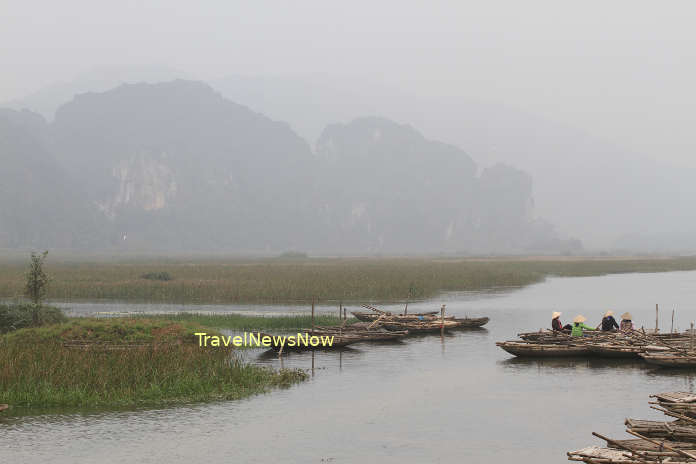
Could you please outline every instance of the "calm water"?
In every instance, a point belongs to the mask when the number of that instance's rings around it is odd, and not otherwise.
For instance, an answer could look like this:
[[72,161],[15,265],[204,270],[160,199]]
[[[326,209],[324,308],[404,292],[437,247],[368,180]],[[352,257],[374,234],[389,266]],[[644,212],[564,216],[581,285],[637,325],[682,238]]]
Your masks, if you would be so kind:
[[[655,303],[661,303],[661,326],[669,329],[672,309],[676,308],[676,325],[683,330],[696,315],[696,271],[658,274],[633,274],[601,277],[553,279],[524,289],[496,295],[456,294],[408,308],[436,309],[445,301],[449,313],[491,316],[487,329],[440,336],[415,337],[397,344],[360,344],[342,353],[291,354],[281,359],[254,351],[247,354],[248,359],[276,366],[314,368],[311,380],[301,385],[240,401],[193,405],[188,407],[138,411],[68,413],[0,418],[0,462],[25,463],[131,463],[254,462],[416,463],[439,462],[500,463],[564,463],[567,450],[600,443],[590,435],[592,431],[622,437],[624,417],[663,417],[648,408],[648,395],[662,390],[693,390],[696,374],[649,369],[640,363],[572,360],[525,361],[513,359],[494,345],[497,340],[514,338],[517,332],[545,327],[553,310],[562,310],[564,323],[581,311],[595,325],[605,310],[632,311],[638,326],[654,327]],[[83,305],[73,305],[76,312],[148,310],[239,310],[239,307],[131,306]],[[249,310],[288,312],[298,308],[256,307]]]

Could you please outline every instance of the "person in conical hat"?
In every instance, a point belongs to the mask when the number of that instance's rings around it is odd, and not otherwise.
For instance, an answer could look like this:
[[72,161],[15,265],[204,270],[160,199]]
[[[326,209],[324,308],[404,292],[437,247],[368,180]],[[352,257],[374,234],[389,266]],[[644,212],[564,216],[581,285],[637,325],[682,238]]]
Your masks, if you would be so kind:
[[619,329],[619,326],[613,316],[613,311],[609,310],[604,314],[601,324],[601,331],[610,331]]
[[571,330],[572,326],[568,324],[564,327],[560,319],[561,312],[553,312],[552,315],[552,330],[556,331]]
[[571,336],[578,337],[583,336],[583,331],[586,330],[594,331],[595,329],[584,324],[586,320],[585,316],[579,315],[573,320],[572,332],[571,330]]
[[620,331],[625,332],[630,332],[634,330],[634,327],[632,321],[632,316],[630,312],[626,312],[621,315]]

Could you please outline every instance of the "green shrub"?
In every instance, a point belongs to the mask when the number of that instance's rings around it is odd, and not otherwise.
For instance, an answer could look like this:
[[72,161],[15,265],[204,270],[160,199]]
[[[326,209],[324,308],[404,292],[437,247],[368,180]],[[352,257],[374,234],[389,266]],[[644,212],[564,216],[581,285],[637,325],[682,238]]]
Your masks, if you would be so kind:
[[164,271],[160,271],[162,272],[153,272],[147,273],[142,275],[141,278],[149,280],[168,281],[172,280],[171,276],[168,272]]
[[67,321],[67,318],[59,308],[44,306],[38,308],[38,324],[34,323],[33,316],[34,306],[31,304],[14,304],[10,305],[0,305],[0,333],[5,333],[24,328],[61,323]]

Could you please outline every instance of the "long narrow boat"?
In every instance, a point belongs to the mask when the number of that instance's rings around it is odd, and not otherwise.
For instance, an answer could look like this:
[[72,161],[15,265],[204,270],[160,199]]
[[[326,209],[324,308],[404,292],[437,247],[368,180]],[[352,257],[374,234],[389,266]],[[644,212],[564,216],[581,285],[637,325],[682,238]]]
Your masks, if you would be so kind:
[[390,320],[380,322],[382,326],[389,330],[407,330],[411,333],[419,333],[438,332],[443,329],[447,330],[459,327],[460,323],[453,320],[444,319],[446,320],[407,322],[402,322]]
[[469,317],[461,318],[456,318],[455,316],[454,321],[460,324],[457,328],[474,328],[481,327],[489,322],[490,318],[486,317],[474,318],[467,318]]
[[[383,313],[385,314],[362,312],[352,312],[350,313],[360,321],[371,322],[376,320],[379,318],[391,320],[396,320],[400,322],[415,322],[425,320],[430,320],[441,319],[433,313],[410,314],[404,315],[399,314]],[[455,316],[445,316],[445,319],[453,320]]]
[[664,367],[691,368],[696,368],[696,355],[679,354],[674,352],[664,353],[647,352],[639,354],[647,363]]
[[669,348],[660,346],[648,345],[630,345],[623,343],[589,343],[588,348],[590,351],[600,357],[611,358],[633,358],[640,359],[640,354],[647,352],[652,352],[650,353],[669,351]]
[[[269,348],[275,351],[296,351],[327,350],[338,349],[364,340],[360,336],[352,334],[346,333],[339,335],[323,335],[317,334],[313,335],[309,332],[300,332],[299,334],[279,335],[273,335],[260,333],[261,338],[267,336],[271,338],[270,344]],[[322,343],[322,337],[329,337],[326,343]],[[320,343],[312,344],[312,341]]]
[[496,345],[509,353],[519,357],[576,357],[589,355],[591,353],[587,346],[583,344],[543,344],[524,342],[510,341],[504,342],[497,342]]
[[352,336],[360,336],[362,341],[389,341],[401,339],[409,334],[408,330],[398,331],[390,331],[380,327],[369,329],[362,327],[344,326],[334,326],[332,327],[315,327],[313,331],[310,329],[305,329],[305,332],[310,332],[317,335],[341,337],[345,334]]

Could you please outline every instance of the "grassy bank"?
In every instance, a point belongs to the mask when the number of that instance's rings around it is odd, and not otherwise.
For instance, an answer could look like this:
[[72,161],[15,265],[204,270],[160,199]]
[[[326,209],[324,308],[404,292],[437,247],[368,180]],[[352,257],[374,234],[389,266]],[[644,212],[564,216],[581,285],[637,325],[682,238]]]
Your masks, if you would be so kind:
[[[196,323],[204,326],[222,329],[244,330],[248,331],[255,330],[263,330],[298,329],[311,327],[311,316],[306,314],[283,316],[252,316],[236,314],[214,314],[180,313],[155,316],[155,319],[167,321],[192,323]],[[344,322],[336,316],[326,315],[317,315],[315,319],[315,325],[322,326],[337,325]],[[355,322],[354,317],[348,317],[348,324]]]
[[[500,287],[522,286],[537,282],[548,276],[584,276],[631,272],[655,272],[696,269],[696,258],[617,259],[541,258],[537,259],[453,259],[397,258],[314,259],[214,260],[144,260],[105,262],[49,261],[45,268],[53,278],[47,298],[59,300],[100,299],[131,300],[186,303],[307,303],[313,298],[323,301],[372,301],[389,302],[432,297],[441,291],[478,290]],[[22,293],[25,264],[8,260],[0,265],[0,297],[13,297]],[[165,272],[172,280],[155,280],[142,277]]]
[[[46,327],[17,330],[0,338],[0,403],[7,403],[15,407],[74,407],[156,405],[218,399],[236,399],[266,391],[271,388],[288,386],[307,377],[303,372],[294,370],[275,371],[268,368],[242,363],[229,348],[202,348],[194,344],[196,331],[216,332],[193,323],[142,319],[121,319],[99,320],[83,319]],[[80,348],[65,346],[76,344],[84,346]]]

